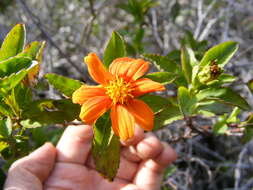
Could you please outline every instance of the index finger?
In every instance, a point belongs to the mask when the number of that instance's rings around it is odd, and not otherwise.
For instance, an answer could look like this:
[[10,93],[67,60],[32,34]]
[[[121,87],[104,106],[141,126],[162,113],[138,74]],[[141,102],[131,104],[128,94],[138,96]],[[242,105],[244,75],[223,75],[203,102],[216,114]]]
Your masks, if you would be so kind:
[[76,126],[68,126],[65,130],[61,138],[56,147],[57,151],[57,161],[60,162],[65,162],[79,164],[84,164],[86,161],[90,152],[93,133],[92,127],[87,125],[80,125]]

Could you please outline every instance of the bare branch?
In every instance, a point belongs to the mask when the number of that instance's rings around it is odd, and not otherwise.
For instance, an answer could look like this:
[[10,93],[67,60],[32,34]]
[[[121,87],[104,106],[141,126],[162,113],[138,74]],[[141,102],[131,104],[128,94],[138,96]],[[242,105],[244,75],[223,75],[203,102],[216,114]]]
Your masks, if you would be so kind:
[[40,19],[32,12],[24,0],[18,0],[18,1],[22,6],[23,10],[27,13],[33,22],[38,28],[41,32],[48,40],[51,45],[55,48],[57,49],[61,56],[65,58],[75,69],[80,75],[83,79],[84,76],[83,73],[80,69],[80,67],[75,64],[69,57],[54,41],[51,37],[42,26]]
[[151,9],[152,23],[152,29],[153,35],[160,49],[163,50],[163,43],[161,38],[158,33],[157,22],[157,17],[155,9]]

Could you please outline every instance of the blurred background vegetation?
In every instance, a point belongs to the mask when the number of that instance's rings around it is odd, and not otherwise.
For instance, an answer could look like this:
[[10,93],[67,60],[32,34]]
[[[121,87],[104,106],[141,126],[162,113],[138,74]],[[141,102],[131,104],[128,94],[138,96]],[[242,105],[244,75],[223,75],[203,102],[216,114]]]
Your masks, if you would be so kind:
[[[231,87],[245,96],[252,107],[253,103],[252,95],[246,85],[253,77],[253,0],[247,0],[111,0],[74,0],[70,1],[56,0],[0,0],[0,43],[11,28],[18,23],[25,23],[28,35],[28,41],[41,40],[47,41],[43,63],[41,67],[40,77],[49,72],[57,73],[87,82],[91,82],[87,74],[86,68],[82,61],[83,57],[90,52],[97,52],[101,57],[108,40],[114,30],[118,31],[126,40],[128,54],[140,57],[145,53],[155,53],[166,56],[171,51],[180,49],[181,43],[188,43],[195,52],[197,57],[201,57],[204,51],[215,44],[230,40],[239,42],[239,50],[231,62],[226,67],[227,71],[239,78]],[[242,131],[233,131],[229,134],[205,136],[200,134],[188,139],[182,139],[177,136],[186,132],[183,122],[175,122],[156,132],[161,139],[173,144],[179,155],[177,162],[167,170],[164,179],[163,190],[244,190],[253,189],[253,142],[248,140],[246,144],[242,139]],[[57,136],[62,130],[54,132],[39,128],[34,133],[34,139],[40,139],[36,146],[40,145],[47,140],[45,136],[52,138],[57,142]],[[41,81],[41,91],[37,96],[44,97],[56,98],[59,96],[54,90],[47,86]],[[197,125],[209,127],[213,124],[204,118],[197,118]],[[249,115],[242,111],[239,118],[246,119]],[[172,96],[176,94],[172,87],[167,93]],[[45,139],[35,137],[37,134]]]

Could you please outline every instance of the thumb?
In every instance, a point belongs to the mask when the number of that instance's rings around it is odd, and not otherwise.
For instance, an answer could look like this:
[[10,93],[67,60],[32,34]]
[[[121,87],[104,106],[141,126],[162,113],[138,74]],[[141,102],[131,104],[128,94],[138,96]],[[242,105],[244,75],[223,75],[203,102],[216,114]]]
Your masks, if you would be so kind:
[[13,164],[9,170],[7,178],[5,184],[5,188],[6,190],[10,190],[14,188],[25,190],[31,189],[31,188],[35,190],[41,190],[42,188],[42,183],[47,179],[50,174],[51,171],[54,166],[56,155],[56,150],[54,146],[50,143],[46,143],[41,147],[36,150],[29,155],[13,163]]

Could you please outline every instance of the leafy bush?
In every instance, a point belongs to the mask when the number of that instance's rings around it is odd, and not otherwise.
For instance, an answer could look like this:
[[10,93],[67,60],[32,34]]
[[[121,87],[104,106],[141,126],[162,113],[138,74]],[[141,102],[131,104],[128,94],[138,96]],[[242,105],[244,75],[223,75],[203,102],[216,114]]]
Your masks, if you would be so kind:
[[[35,148],[37,144],[41,145],[44,141],[51,140],[57,136],[61,130],[55,130],[48,132],[52,138],[50,139],[44,136],[46,132],[41,129],[51,125],[60,125],[65,126],[70,122],[79,118],[80,106],[72,103],[70,99],[74,91],[80,87],[82,83],[76,80],[55,74],[46,74],[45,77],[51,85],[64,95],[65,98],[56,100],[52,99],[35,99],[33,92],[36,88],[35,80],[41,63],[43,50],[45,42],[33,42],[25,46],[25,38],[26,34],[24,25],[18,24],[8,34],[3,43],[0,51],[1,101],[0,108],[1,126],[0,130],[1,138],[1,155],[6,161],[6,167],[15,160],[25,155]],[[176,50],[164,56],[153,54],[143,54],[143,57],[149,60],[154,64],[158,71],[146,75],[146,77],[163,84],[173,84],[177,89],[177,98],[155,95],[146,95],[141,98],[154,110],[155,118],[155,131],[177,120],[185,120],[187,127],[194,131],[204,133],[201,129],[195,128],[191,119],[197,115],[202,115],[206,117],[212,117],[218,115],[223,114],[213,128],[213,133],[220,134],[226,133],[229,128],[230,124],[236,124],[240,127],[248,126],[247,123],[251,123],[251,119],[241,122],[237,118],[240,109],[249,110],[250,108],[246,100],[236,92],[225,85],[232,82],[237,79],[231,75],[225,73],[224,68],[236,51],[238,47],[237,43],[233,42],[227,42],[214,46],[204,53],[202,58],[197,59],[194,52],[189,43],[183,41],[181,50]],[[97,165],[97,170],[110,179],[115,176],[119,162],[119,145],[117,137],[111,138],[110,123],[106,122],[109,116],[105,115],[96,122],[93,150],[93,154]],[[114,32],[105,50],[104,57],[104,64],[108,67],[113,60],[126,55],[124,40],[118,33]],[[227,115],[233,107],[233,111],[229,116]],[[110,168],[115,168],[112,172]],[[114,155],[113,158],[108,155]]]
[[[149,0],[129,0],[116,6],[134,18],[129,25],[124,27],[113,33],[103,53],[103,62],[107,69],[115,58],[127,56],[140,57],[152,63],[152,72],[148,73],[144,77],[165,85],[167,89],[165,92],[145,95],[139,98],[151,107],[155,116],[153,131],[160,130],[176,121],[182,121],[185,127],[190,131],[187,135],[178,133],[178,140],[192,138],[196,135],[213,136],[230,134],[235,129],[243,132],[242,142],[245,143],[251,140],[253,135],[253,114],[247,111],[251,109],[247,101],[238,92],[231,88],[231,84],[238,78],[228,73],[226,66],[236,53],[238,46],[237,42],[229,41],[217,45],[208,49],[208,42],[195,40],[191,33],[187,31],[181,42],[181,47],[162,55],[150,53],[145,46],[144,38],[146,34],[147,11],[158,4]],[[17,159],[26,155],[47,141],[57,142],[66,125],[73,124],[75,120],[79,120],[80,106],[71,102],[72,94],[85,83],[54,73],[46,73],[42,79],[38,81],[45,43],[36,41],[25,45],[26,33],[24,24],[17,24],[9,33],[2,44],[0,52],[0,153],[4,163],[0,175],[4,175],[11,163]],[[119,138],[111,131],[111,122],[108,112],[99,118],[94,127],[95,134],[92,151],[97,170],[110,180],[114,178],[118,168],[120,147]],[[61,99],[46,99],[38,96],[38,92],[48,90],[43,85],[53,87],[61,94]],[[213,121],[211,128],[206,129],[205,126],[195,126],[195,119],[199,117]],[[176,0],[171,11],[173,23],[180,13],[180,6]],[[177,168],[172,166],[166,173],[166,177],[170,176]],[[244,120],[239,116],[241,112],[248,113],[248,118]],[[249,80],[248,87],[253,91],[253,83]],[[170,91],[175,91],[174,95],[168,95]]]

